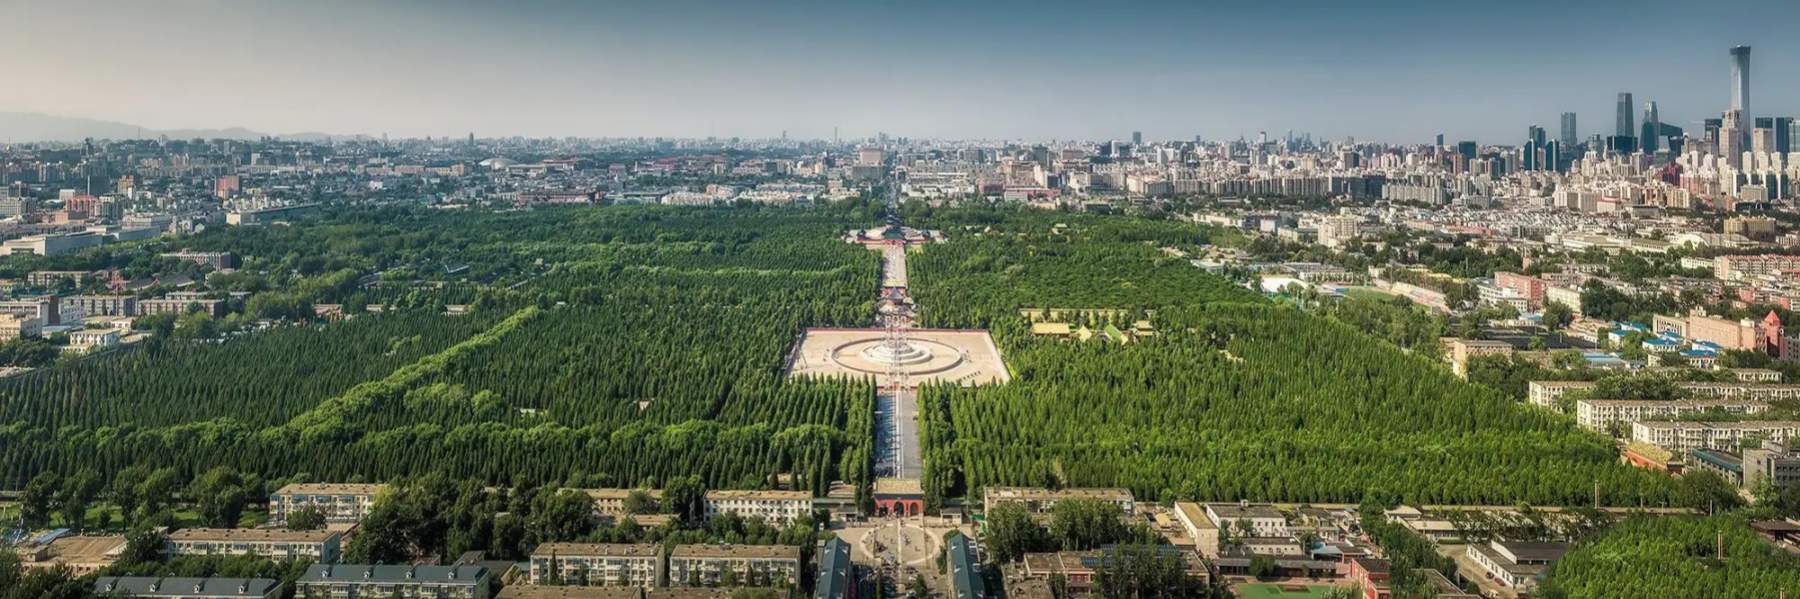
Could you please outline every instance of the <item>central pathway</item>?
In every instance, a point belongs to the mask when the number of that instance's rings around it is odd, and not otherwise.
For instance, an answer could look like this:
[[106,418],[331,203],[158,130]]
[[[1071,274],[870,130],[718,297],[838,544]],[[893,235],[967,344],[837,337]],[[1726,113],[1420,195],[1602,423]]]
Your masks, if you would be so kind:
[[[918,412],[916,384],[901,377],[888,376],[881,379],[881,386],[876,398],[876,456],[875,473],[878,478],[917,480],[922,476],[922,453],[918,436]],[[912,326],[914,317],[912,300],[908,291],[906,244],[902,237],[893,239],[881,248],[883,258],[880,297],[889,300],[900,309],[889,314],[876,316],[889,326],[902,331]],[[897,194],[888,197],[888,226],[900,229]]]
[[917,479],[922,475],[922,455],[918,437],[917,408],[917,393],[915,388],[884,388],[877,394],[875,419],[877,430],[875,471],[877,476],[884,478]]

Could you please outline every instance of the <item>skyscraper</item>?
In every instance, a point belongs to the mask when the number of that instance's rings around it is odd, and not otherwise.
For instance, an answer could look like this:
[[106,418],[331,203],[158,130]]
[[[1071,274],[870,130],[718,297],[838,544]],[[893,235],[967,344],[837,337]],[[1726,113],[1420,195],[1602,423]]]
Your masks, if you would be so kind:
[[1753,116],[1749,107],[1750,82],[1749,77],[1751,47],[1747,45],[1740,45],[1731,48],[1730,53],[1732,60],[1732,92],[1730,109],[1739,110],[1744,119]]
[[1654,100],[1645,103],[1641,140],[1641,149],[1648,154],[1653,154],[1660,149],[1661,125],[1657,104]]
[[1560,130],[1559,140],[1562,147],[1566,150],[1570,148],[1574,148],[1578,144],[1579,140],[1577,128],[1577,117],[1575,112],[1563,112],[1560,118]]
[[1143,136],[1141,131],[1132,131],[1132,141],[1133,145],[1142,145],[1143,141]]
[[1615,137],[1631,137],[1637,134],[1633,119],[1634,106],[1633,95],[1629,92],[1620,92],[1617,99]]

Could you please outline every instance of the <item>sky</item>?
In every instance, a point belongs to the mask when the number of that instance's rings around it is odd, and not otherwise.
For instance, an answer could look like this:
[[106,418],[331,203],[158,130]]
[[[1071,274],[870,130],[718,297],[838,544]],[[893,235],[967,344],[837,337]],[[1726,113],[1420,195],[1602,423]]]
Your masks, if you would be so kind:
[[1121,139],[1141,130],[1147,139],[1219,139],[1306,132],[1322,138],[1417,143],[1442,132],[1448,139],[1517,144],[1532,123],[1556,132],[1560,112],[1577,111],[1582,135],[1611,132],[1617,92],[1658,102],[1664,121],[1692,129],[1725,109],[1729,99],[1729,46],[1752,44],[1752,113],[1800,115],[1800,2],[1751,0],[1724,3],[1602,0],[1453,2],[1263,1],[810,2],[773,0],[659,0],[650,2],[231,0],[0,0],[0,22],[12,24],[0,39],[0,110],[120,121],[154,129],[244,127],[265,132],[426,136],[585,136],[743,137],[858,138],[876,134],[951,139]]

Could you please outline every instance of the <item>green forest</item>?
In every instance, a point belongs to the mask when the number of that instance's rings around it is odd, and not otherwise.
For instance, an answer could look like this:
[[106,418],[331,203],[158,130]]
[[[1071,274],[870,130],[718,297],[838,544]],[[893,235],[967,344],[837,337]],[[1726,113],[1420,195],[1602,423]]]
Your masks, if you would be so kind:
[[1579,545],[1555,564],[1543,588],[1542,596],[1552,599],[1599,599],[1619,597],[1704,597],[1720,599],[1760,599],[1800,591],[1800,559],[1768,544],[1757,537],[1742,516],[1636,518],[1619,523],[1592,540]]
[[[1333,319],[1279,306],[1171,257],[1161,249],[1205,242],[1206,230],[1179,223],[1058,214],[994,215],[973,210],[931,215],[953,238],[910,261],[916,296],[929,324],[991,327],[1016,378],[1006,386],[978,388],[931,386],[921,392],[927,491],[937,497],[972,495],[985,485],[1123,486],[1148,499],[1261,500],[1311,502],[1403,501],[1416,503],[1559,504],[1591,501],[1598,481],[1602,502],[1622,506],[1674,504],[1679,498],[1668,477],[1619,465],[1613,444],[1563,418],[1528,409],[1489,389],[1455,379],[1446,369]],[[1018,310],[1022,308],[1125,309],[1116,325],[1148,318],[1157,334],[1129,344],[1083,343],[1032,337]]]
[[[832,480],[865,481],[868,467],[873,388],[861,379],[790,383],[782,376],[785,354],[802,326],[867,324],[871,312],[878,257],[839,240],[846,218],[829,211],[604,207],[505,213],[389,212],[386,222],[349,212],[318,226],[228,230],[196,236],[193,246],[242,254],[247,272],[274,281],[306,281],[305,272],[378,270],[384,277],[309,292],[303,302],[344,302],[353,316],[343,322],[290,325],[209,340],[163,339],[84,360],[68,360],[0,383],[0,488],[20,488],[39,472],[91,467],[106,477],[132,466],[173,467],[184,480],[221,464],[272,479],[375,481],[433,473],[510,485],[576,480],[592,485],[657,485],[672,477],[696,475],[706,487],[767,487],[781,474],[820,494]],[[419,285],[419,272],[439,262],[467,265],[472,276],[441,285]],[[388,301],[396,284],[412,296],[382,313],[360,313],[360,302]],[[473,306],[465,315],[444,315],[442,305],[463,299]]]

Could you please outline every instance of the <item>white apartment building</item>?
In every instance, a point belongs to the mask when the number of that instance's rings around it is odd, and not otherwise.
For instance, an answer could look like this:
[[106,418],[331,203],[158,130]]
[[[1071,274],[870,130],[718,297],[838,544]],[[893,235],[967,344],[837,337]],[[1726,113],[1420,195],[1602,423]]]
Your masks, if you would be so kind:
[[1594,388],[1596,383],[1589,381],[1529,381],[1528,386],[1528,392],[1527,399],[1530,404],[1542,407],[1555,407],[1558,400],[1571,390]]
[[535,548],[529,560],[529,581],[535,585],[606,586],[627,586],[649,588],[656,586],[662,572],[662,546],[654,544],[544,543]]
[[307,507],[317,508],[323,513],[327,522],[340,523],[359,523],[372,508],[376,497],[387,489],[386,484],[329,483],[297,483],[284,486],[270,496],[269,507],[271,522],[277,525],[285,524],[288,516],[296,510]]
[[812,514],[812,495],[805,491],[749,490],[716,490],[705,493],[705,512],[708,519],[731,512],[745,518],[759,518],[777,525],[787,524]]
[[191,528],[174,531],[168,537],[168,551],[170,555],[252,555],[277,560],[289,560],[306,559],[325,564],[335,563],[340,555],[341,533],[323,530],[309,531],[292,531],[276,529],[233,529]]
[[1245,504],[1205,504],[1206,516],[1219,528],[1232,530],[1236,534],[1241,535],[1239,522],[1248,522],[1252,532],[1251,536],[1267,538],[1286,538],[1291,536],[1287,517],[1273,506]]
[[1644,421],[1632,423],[1632,440],[1655,445],[1679,453],[1698,448],[1732,451],[1737,451],[1745,438],[1769,440],[1785,444],[1800,436],[1800,421],[1683,422],[1679,421]]
[[1684,415],[1700,413],[1715,409],[1734,414],[1754,414],[1768,410],[1768,403],[1758,400],[1738,399],[1646,400],[1624,400],[1584,399],[1576,401],[1576,416],[1579,424],[1592,430],[1605,430],[1614,423],[1628,424],[1648,420],[1670,420]]
[[759,546],[727,545],[678,545],[671,551],[668,568],[668,581],[671,586],[718,586],[730,580],[736,585],[786,587],[798,582],[800,574],[800,547],[781,545]]

